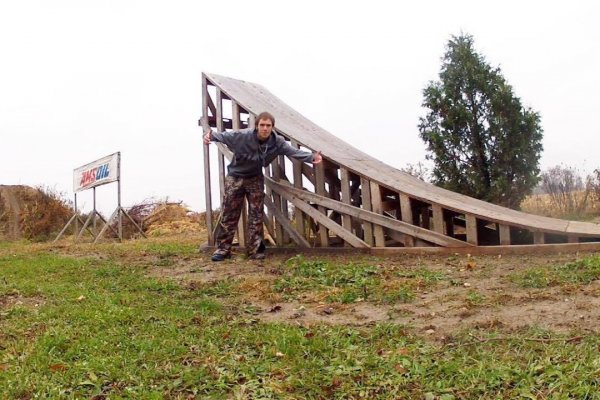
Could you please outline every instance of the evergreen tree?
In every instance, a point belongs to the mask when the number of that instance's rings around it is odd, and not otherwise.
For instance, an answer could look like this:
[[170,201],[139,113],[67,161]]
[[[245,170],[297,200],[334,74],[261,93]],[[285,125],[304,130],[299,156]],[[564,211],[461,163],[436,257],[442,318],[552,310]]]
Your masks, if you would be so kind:
[[434,161],[433,182],[442,187],[486,201],[517,209],[523,197],[529,194],[539,180],[539,161],[542,149],[541,141],[543,136],[539,114],[530,108],[524,108],[502,75],[499,68],[493,68],[474,49],[472,36],[464,35],[453,36],[447,46],[438,81],[429,83],[424,90],[423,106],[429,109],[428,114],[420,119],[419,128],[420,136],[427,146],[428,153],[427,158]]

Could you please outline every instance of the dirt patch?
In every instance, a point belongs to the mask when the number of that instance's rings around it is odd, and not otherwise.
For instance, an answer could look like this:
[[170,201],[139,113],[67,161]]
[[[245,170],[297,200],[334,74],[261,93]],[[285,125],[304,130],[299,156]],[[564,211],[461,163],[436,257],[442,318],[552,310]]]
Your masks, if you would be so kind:
[[44,303],[44,299],[40,297],[25,297],[18,294],[9,294],[7,295],[0,295],[0,311],[9,309],[16,306],[21,306],[35,308],[42,306]]
[[[444,257],[426,256],[408,256],[384,259],[361,255],[354,257],[345,255],[314,258],[332,263],[364,262],[377,267],[382,277],[391,276],[400,272],[424,270],[444,275],[444,279],[432,286],[417,290],[415,298],[406,302],[375,302],[360,300],[347,304],[327,302],[328,292],[308,292],[293,300],[287,300],[273,289],[273,285],[288,269],[290,256],[272,255],[263,262],[250,261],[241,256],[216,265],[205,255],[183,261],[176,261],[167,268],[153,267],[149,269],[150,276],[174,279],[186,286],[212,284],[227,280],[235,283],[237,290],[235,298],[254,310],[254,318],[267,322],[280,322],[305,326],[320,323],[360,326],[384,322],[404,325],[435,340],[440,340],[466,329],[495,329],[503,331],[515,331],[530,327],[535,327],[561,333],[576,331],[595,331],[600,329],[600,281],[594,281],[590,284],[560,285],[539,289],[523,288],[510,277],[533,268],[545,269],[575,261],[582,256],[576,254],[543,256],[484,256],[475,258],[463,256]],[[223,302],[231,301],[224,297]]]

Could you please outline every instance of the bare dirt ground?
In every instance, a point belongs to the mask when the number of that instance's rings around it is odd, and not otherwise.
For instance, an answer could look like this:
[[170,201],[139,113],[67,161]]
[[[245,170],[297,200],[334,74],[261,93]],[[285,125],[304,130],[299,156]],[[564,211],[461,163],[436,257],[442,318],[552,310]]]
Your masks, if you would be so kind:
[[[305,256],[307,260],[322,260],[333,263],[365,262],[391,273],[395,271],[426,270],[443,274],[444,278],[431,287],[416,291],[413,301],[393,303],[362,301],[346,304],[327,302],[327,293],[309,292],[294,301],[287,301],[273,289],[274,282],[289,268],[289,255],[270,255],[264,262],[248,261],[242,255],[221,263],[212,263],[206,253],[196,257],[174,258],[168,267],[149,267],[150,276],[172,279],[189,288],[226,281],[235,283],[238,290],[234,301],[235,306],[256,309],[253,317],[260,320],[305,325],[320,323],[352,325],[356,326],[387,322],[406,325],[410,329],[436,340],[444,341],[455,333],[465,329],[497,329],[506,333],[533,327],[566,334],[570,332],[593,332],[600,329],[600,280],[589,284],[559,285],[542,288],[524,288],[514,281],[514,276],[528,270],[550,268],[577,260],[586,254],[563,254],[539,256],[421,256],[409,255],[391,258],[378,258],[366,255]],[[223,302],[231,301],[224,297]]]

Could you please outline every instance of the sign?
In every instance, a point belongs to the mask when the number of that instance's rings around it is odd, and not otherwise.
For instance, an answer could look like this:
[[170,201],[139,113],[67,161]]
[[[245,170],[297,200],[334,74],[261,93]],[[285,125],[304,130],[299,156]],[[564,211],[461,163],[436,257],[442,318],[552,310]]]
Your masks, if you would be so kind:
[[120,176],[120,152],[115,153],[75,169],[73,177],[73,189],[75,193],[81,191],[98,186],[119,180]]

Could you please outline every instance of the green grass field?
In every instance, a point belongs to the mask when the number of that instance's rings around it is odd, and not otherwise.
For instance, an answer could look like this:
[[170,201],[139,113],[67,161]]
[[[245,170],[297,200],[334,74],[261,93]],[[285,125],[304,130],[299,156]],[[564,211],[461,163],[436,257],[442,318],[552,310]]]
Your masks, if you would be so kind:
[[[307,326],[281,322],[266,323],[255,318],[255,310],[241,301],[241,287],[231,280],[209,285],[189,286],[168,278],[150,278],[150,272],[158,266],[167,267],[184,258],[187,263],[206,262],[206,256],[197,253],[195,243],[175,240],[129,242],[121,244],[51,246],[25,243],[0,243],[0,399],[273,399],[379,398],[384,399],[600,399],[600,334],[558,334],[534,327],[509,333],[488,329],[461,329],[444,343],[417,334],[407,326],[385,323],[362,326],[315,324]],[[304,291],[324,291],[335,286],[330,302],[353,302],[362,296],[376,304],[411,302],[417,287],[435,290],[436,284],[447,277],[424,267],[415,273],[395,273],[402,283],[390,294],[381,275],[368,259],[354,261],[342,269],[337,259],[324,258],[316,261],[299,258],[280,262],[281,275],[271,282],[269,290],[287,299],[295,299]],[[544,285],[564,279],[564,270],[559,267],[513,276],[516,285]],[[577,267],[590,266],[576,283],[584,286],[596,278],[600,257],[589,257]],[[472,290],[465,300],[476,306],[486,299]]]

